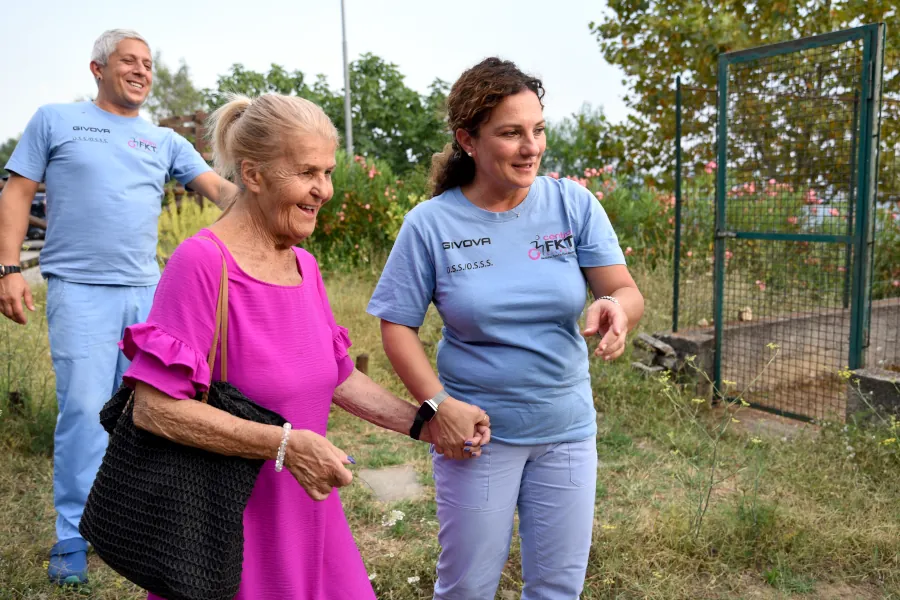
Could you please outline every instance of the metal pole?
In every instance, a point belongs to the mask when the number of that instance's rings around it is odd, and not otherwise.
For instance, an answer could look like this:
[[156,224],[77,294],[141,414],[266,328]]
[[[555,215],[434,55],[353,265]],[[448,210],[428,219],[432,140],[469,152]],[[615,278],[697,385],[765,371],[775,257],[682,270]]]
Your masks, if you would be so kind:
[[682,151],[681,146],[682,124],[682,94],[681,79],[680,74],[676,79],[676,119],[675,142],[675,184],[674,247],[673,308],[672,327],[673,333],[678,331],[679,325],[679,308],[680,298],[681,222],[682,200],[681,188],[682,182]]
[[345,128],[346,150],[349,158],[354,155],[352,128],[352,120],[350,92],[350,85],[348,61],[348,55],[346,31],[345,20],[345,5],[344,0],[341,0],[342,37],[343,39],[343,67],[345,87],[344,100],[345,124]]

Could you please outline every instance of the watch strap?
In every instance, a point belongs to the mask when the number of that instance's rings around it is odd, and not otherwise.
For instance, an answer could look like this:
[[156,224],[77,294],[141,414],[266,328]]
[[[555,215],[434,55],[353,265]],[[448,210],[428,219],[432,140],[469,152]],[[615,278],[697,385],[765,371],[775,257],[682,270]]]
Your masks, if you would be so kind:
[[21,273],[21,267],[17,265],[0,265],[0,279],[6,275],[16,273]]
[[417,412],[412,426],[410,430],[410,438],[418,440],[425,422],[432,420],[436,415],[440,405],[449,395],[443,388],[433,397],[423,402]]
[[423,427],[426,420],[421,413],[421,408],[420,411],[416,413],[414,420],[409,432],[410,437],[415,440],[419,440],[421,433]]

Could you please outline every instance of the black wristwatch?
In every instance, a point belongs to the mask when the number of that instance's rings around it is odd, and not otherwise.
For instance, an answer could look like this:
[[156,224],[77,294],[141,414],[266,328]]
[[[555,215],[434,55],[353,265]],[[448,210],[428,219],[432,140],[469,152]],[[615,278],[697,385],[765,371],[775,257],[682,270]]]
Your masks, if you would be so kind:
[[418,410],[411,428],[409,434],[412,439],[418,440],[425,422],[431,421],[435,416],[439,406],[449,395],[446,391],[442,389],[432,398],[423,402]]
[[21,273],[21,266],[4,265],[0,265],[0,279],[9,274],[17,273]]

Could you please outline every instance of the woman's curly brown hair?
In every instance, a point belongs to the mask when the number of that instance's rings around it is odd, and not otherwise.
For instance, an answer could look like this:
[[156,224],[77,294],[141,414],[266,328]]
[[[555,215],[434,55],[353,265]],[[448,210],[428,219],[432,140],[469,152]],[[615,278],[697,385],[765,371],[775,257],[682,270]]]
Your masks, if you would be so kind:
[[465,71],[453,85],[447,100],[449,129],[455,139],[444,147],[443,151],[433,156],[430,179],[433,187],[432,194],[436,196],[449,189],[470,183],[475,177],[475,162],[461,148],[455,138],[456,131],[462,129],[477,137],[479,127],[489,119],[492,110],[506,97],[528,90],[534,92],[541,101],[545,92],[540,79],[523,73],[513,62],[491,57]]

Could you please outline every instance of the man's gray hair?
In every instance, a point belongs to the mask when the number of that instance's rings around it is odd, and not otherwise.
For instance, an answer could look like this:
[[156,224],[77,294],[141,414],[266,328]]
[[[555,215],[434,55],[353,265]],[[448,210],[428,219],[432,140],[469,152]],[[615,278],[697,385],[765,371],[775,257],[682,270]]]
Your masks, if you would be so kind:
[[133,39],[143,42],[149,49],[149,44],[140,34],[133,30],[125,29],[113,29],[103,32],[95,41],[91,55],[91,61],[103,66],[107,65],[110,56],[116,49],[119,43],[126,39]]

